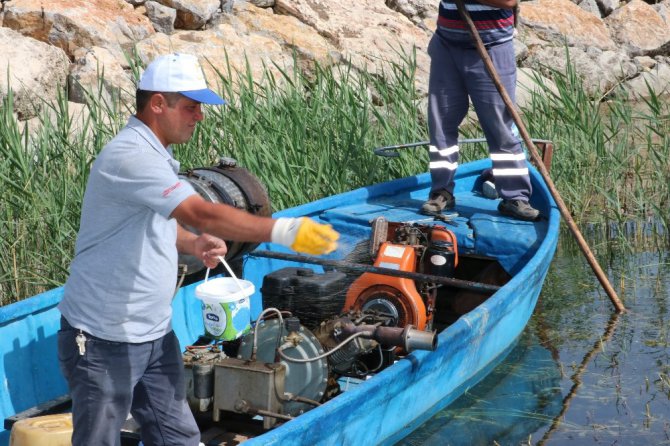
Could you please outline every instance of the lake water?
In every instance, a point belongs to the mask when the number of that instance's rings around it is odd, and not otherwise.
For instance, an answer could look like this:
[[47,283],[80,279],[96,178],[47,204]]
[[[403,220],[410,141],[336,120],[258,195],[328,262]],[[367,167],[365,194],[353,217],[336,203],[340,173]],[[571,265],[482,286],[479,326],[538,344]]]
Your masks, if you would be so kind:
[[634,231],[627,241],[616,243],[591,238],[590,244],[620,297],[629,311],[617,316],[583,256],[567,233],[563,235],[532,320],[509,355],[491,374],[456,401],[397,444],[401,446],[436,445],[655,445],[670,444],[670,352],[668,334],[670,327],[670,252]]

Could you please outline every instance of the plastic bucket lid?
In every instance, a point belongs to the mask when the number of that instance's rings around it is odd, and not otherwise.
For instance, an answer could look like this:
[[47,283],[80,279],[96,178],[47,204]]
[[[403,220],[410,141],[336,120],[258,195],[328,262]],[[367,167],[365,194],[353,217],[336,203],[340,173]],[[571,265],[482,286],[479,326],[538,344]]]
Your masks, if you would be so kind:
[[234,302],[240,300],[253,294],[255,289],[252,282],[240,279],[236,279],[229,277],[223,278],[215,278],[202,283],[196,287],[195,294],[198,299],[212,303],[221,303]]

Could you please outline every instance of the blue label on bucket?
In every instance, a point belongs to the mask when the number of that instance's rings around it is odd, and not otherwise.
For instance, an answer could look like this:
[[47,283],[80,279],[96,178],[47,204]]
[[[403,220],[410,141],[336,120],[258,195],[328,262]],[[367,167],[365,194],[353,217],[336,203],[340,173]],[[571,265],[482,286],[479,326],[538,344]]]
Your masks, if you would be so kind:
[[220,338],[223,334],[227,325],[227,316],[224,307],[219,304],[207,304],[203,303],[202,307],[205,329],[207,333],[215,338]]
[[223,340],[235,340],[250,330],[250,305],[248,299],[243,299],[237,302],[213,303],[202,303],[203,316],[206,333],[213,338]]
[[236,332],[240,334],[246,332],[250,327],[250,310],[249,306],[231,304],[232,324]]

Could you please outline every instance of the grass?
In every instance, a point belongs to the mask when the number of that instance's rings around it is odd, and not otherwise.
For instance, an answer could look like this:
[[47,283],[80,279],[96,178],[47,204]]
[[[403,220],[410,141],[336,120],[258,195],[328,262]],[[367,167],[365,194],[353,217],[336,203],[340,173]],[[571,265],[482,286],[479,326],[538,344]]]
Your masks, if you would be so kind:
[[[427,156],[424,150],[407,150],[397,159],[375,157],[373,147],[426,140],[425,118],[414,85],[414,57],[408,54],[404,64],[384,64],[382,76],[356,72],[351,69],[316,66],[309,75],[294,71],[282,71],[281,78],[255,81],[249,73],[220,73],[221,94],[230,101],[226,107],[208,108],[205,122],[200,124],[190,142],[174,150],[184,169],[212,164],[219,156],[231,156],[266,183],[275,211],[360,186],[427,171]],[[30,131],[15,118],[12,94],[3,99],[0,112],[0,305],[8,304],[64,283],[76,238],[81,203],[91,162],[106,142],[124,125],[128,112],[115,97],[106,99],[100,90],[91,94],[83,115],[73,118],[63,89],[56,101],[46,105],[35,130]],[[551,175],[579,223],[606,221],[622,222],[654,216],[667,228],[669,192],[667,159],[670,151],[668,105],[653,93],[636,109],[628,102],[614,96],[598,102],[587,96],[572,68],[566,73],[553,73],[558,92],[545,91],[535,95],[523,115],[530,133],[533,137],[552,139],[557,145]],[[485,148],[468,146],[462,155],[463,161],[485,156]],[[464,137],[482,136],[476,127],[465,127]],[[135,62],[133,72],[140,73]]]
[[670,190],[667,180],[669,166],[667,160],[670,153],[670,106],[649,87],[648,98],[638,103],[631,103],[623,90],[615,90],[606,97],[594,99],[586,94],[579,78],[569,63],[566,73],[551,72],[557,87],[555,93],[545,86],[543,94],[534,95],[525,112],[529,133],[553,140],[557,147],[552,168],[552,174],[565,200],[570,206],[577,221],[583,222],[600,221],[623,223],[628,220],[653,216],[662,220],[667,225]]

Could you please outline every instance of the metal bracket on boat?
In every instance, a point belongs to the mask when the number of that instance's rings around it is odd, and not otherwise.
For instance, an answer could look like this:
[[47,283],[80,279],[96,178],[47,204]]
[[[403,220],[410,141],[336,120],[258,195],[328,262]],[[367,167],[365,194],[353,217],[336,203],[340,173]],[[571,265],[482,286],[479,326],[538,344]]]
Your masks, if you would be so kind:
[[446,214],[439,212],[423,212],[423,214],[428,216],[432,218],[430,218],[410,221],[405,223],[415,223],[428,222],[437,220],[448,224],[455,225],[457,224],[453,220],[460,215],[456,212],[451,212]]
[[493,293],[500,289],[500,286],[493,285],[452,278],[392,269],[390,268],[376,267],[371,265],[335,260],[331,260],[296,254],[274,252],[263,250],[258,250],[248,254],[248,256],[270,258],[333,267],[337,269],[359,272],[368,272],[378,274],[407,278],[421,282],[430,282],[483,293]]
[[[387,157],[398,157],[401,155],[396,151],[399,149],[421,147],[430,145],[430,141],[420,141],[416,142],[396,145],[385,146],[372,149],[375,155]],[[542,153],[542,160],[547,170],[550,170],[551,163],[553,156],[553,142],[549,140],[539,139],[530,139]],[[469,139],[462,139],[458,140],[458,145],[481,143],[485,143],[487,142],[485,138],[473,138]]]

